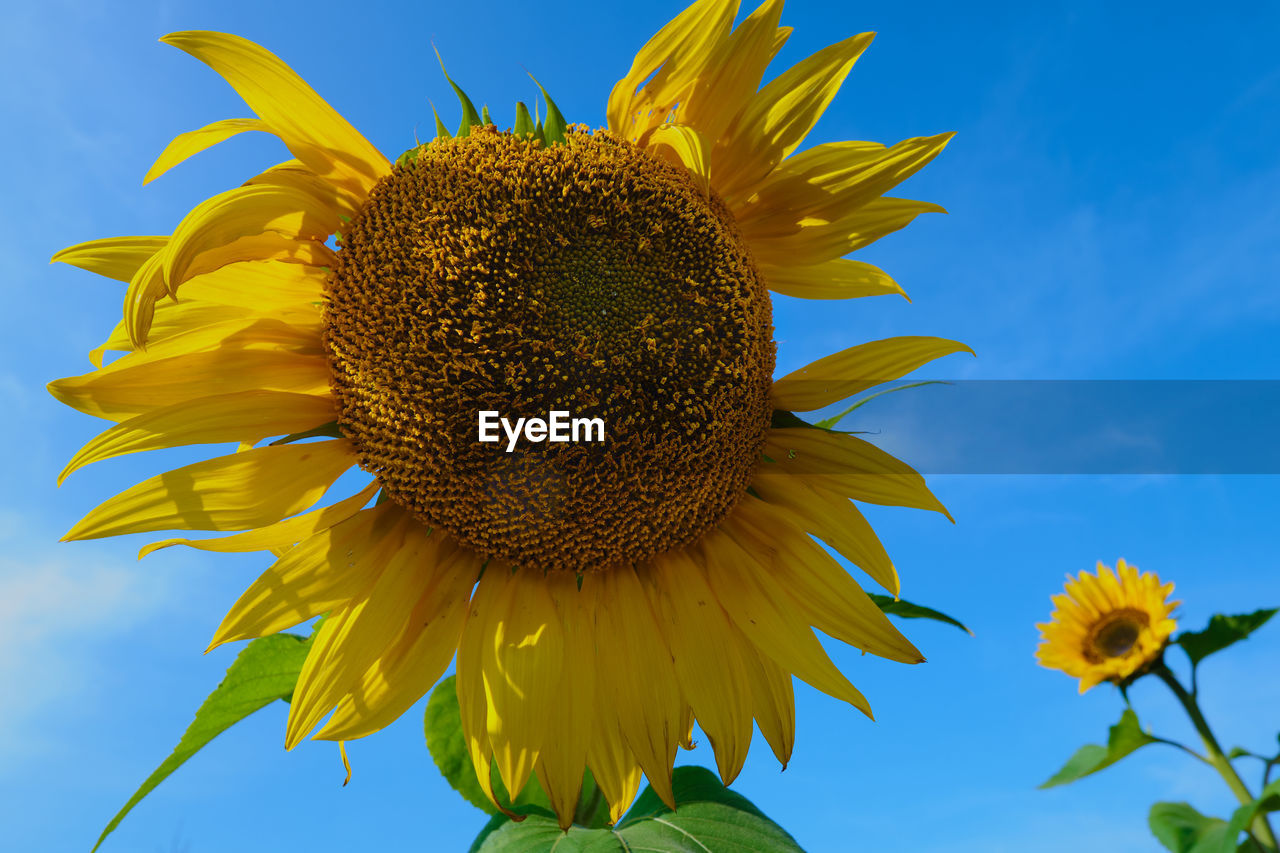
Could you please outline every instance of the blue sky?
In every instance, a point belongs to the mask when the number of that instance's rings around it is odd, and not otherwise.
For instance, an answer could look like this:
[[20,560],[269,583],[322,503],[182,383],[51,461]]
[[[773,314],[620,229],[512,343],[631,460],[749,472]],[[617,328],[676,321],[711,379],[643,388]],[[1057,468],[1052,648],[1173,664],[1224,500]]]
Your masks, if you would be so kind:
[[[42,389],[47,380],[88,370],[86,355],[119,315],[120,285],[46,262],[58,247],[103,235],[164,233],[195,203],[284,157],[269,140],[239,137],[142,189],[140,177],[173,135],[246,110],[212,72],[155,39],[176,29],[237,31],[275,50],[391,156],[431,131],[430,100],[456,115],[428,45],[438,44],[456,78],[501,121],[534,92],[523,68],[537,73],[570,119],[601,124],[605,97],[645,38],[682,7],[679,0],[640,4],[476,2],[339,4],[54,2],[10,5],[0,37],[4,226],[0,231],[5,310],[0,313],[0,437],[7,448],[0,497],[0,824],[9,850],[86,851],[107,819],[170,748],[235,651],[200,654],[225,609],[263,566],[263,559],[165,551],[137,564],[135,541],[56,544],[73,521],[107,495],[189,456],[178,453],[112,461],[78,473],[56,491],[56,471],[101,425],[56,404]],[[1254,379],[1279,377],[1280,67],[1274,52],[1280,12],[1274,4],[947,3],[855,4],[792,0],[783,21],[797,29],[775,69],[856,31],[880,32],[810,141],[852,138],[886,141],[956,129],[956,141],[901,192],[944,204],[952,215],[927,217],[861,255],[893,272],[913,298],[814,305],[778,298],[779,373],[858,341],[905,333],[961,338],[980,355],[941,363],[931,377],[997,379]],[[930,662],[910,668],[832,650],[877,711],[878,723],[800,685],[798,748],[785,774],[760,742],[736,786],[813,851],[850,849],[948,851],[1160,850],[1146,830],[1146,806],[1156,799],[1185,800],[1217,814],[1232,806],[1213,774],[1155,746],[1096,778],[1050,792],[1034,790],[1079,744],[1103,738],[1121,703],[1108,687],[1078,698],[1071,680],[1034,666],[1035,630],[1063,576],[1121,556],[1175,581],[1184,625],[1199,628],[1211,613],[1280,604],[1276,477],[935,476],[931,482],[958,522],[900,509],[869,512],[898,564],[907,597],[957,614],[977,630],[973,639],[932,623],[906,626]],[[356,777],[345,790],[336,750],[324,743],[283,752],[284,705],[273,706],[225,735],[143,803],[109,842],[106,851],[463,849],[485,818],[445,787],[422,746],[420,707],[382,734],[350,746]],[[1226,742],[1274,749],[1280,686],[1274,677],[1280,625],[1210,662],[1203,673],[1207,712]],[[1167,737],[1192,735],[1158,685],[1143,683],[1133,693],[1145,722]],[[879,429],[874,405],[861,411],[858,428]],[[709,764],[705,746],[684,758]]]

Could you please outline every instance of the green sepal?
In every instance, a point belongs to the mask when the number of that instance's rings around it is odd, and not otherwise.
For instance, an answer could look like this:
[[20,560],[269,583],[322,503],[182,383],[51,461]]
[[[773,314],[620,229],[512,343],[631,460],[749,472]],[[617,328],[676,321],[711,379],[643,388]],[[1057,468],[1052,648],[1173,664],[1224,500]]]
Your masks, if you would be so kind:
[[1143,746],[1162,741],[1143,731],[1136,714],[1132,709],[1126,709],[1117,723],[1109,729],[1108,745],[1088,744],[1078,749],[1060,770],[1039,787],[1043,789],[1069,783],[1107,768]]
[[482,106],[481,115],[482,121],[485,126],[494,125],[494,123],[491,117],[487,104]]
[[447,139],[452,137],[452,135],[442,121],[433,103],[432,108],[436,132],[436,138],[439,139],[443,138]]
[[1179,635],[1174,642],[1181,645],[1193,665],[1197,665],[1206,657],[1245,639],[1253,632],[1264,625],[1276,613],[1277,609],[1258,609],[1252,613],[1231,615],[1217,614],[1212,616],[1206,628],[1200,631],[1187,631]]
[[547,104],[547,117],[542,126],[544,144],[548,145],[561,144],[565,143],[567,134],[567,123],[557,106],[540,82],[532,74],[528,74],[539,88]]
[[448,74],[439,51],[433,46],[443,74],[453,89],[459,100],[462,110],[462,119],[458,130],[455,136],[464,137],[468,136],[472,127],[482,125],[481,119],[475,108],[473,103],[465,93],[453,80]]
[[973,636],[974,632],[960,621],[939,611],[886,595],[874,593],[866,593],[872,600],[884,613],[902,618],[908,618],[927,619],[951,625],[960,629]]
[[516,117],[513,129],[513,133],[518,137],[525,137],[535,133],[535,126],[532,118],[525,103],[521,101],[516,104]]

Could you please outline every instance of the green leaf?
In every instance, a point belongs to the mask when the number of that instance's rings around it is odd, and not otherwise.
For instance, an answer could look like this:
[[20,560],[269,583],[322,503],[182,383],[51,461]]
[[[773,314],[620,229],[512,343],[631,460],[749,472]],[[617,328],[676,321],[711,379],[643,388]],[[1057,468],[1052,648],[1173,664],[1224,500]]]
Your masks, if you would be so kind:
[[[1235,843],[1241,832],[1245,831],[1257,816],[1271,812],[1280,811],[1280,780],[1275,780],[1265,787],[1258,798],[1251,803],[1240,807],[1234,812],[1226,830],[1227,834],[1219,846],[1211,851],[1207,849],[1203,853],[1235,853]],[[1195,853],[1202,853],[1198,849]]]
[[721,785],[711,772],[701,767],[687,766],[674,769],[673,786],[678,809],[672,812],[648,786],[631,809],[614,829],[589,829],[576,826],[562,833],[553,817],[535,812],[521,822],[508,821],[486,827],[472,853],[584,853],[627,853],[631,851],[661,851],[665,853],[706,853],[710,851],[742,851],[746,853],[800,853],[801,849],[788,833],[761,813],[749,800]]
[[816,422],[814,426],[826,429],[833,429],[836,424],[854,411],[876,398],[891,393],[936,384],[949,385],[953,383],[941,380],[929,380],[900,385],[875,392],[860,398],[843,411],[836,415]]
[[526,105],[522,102],[517,102],[516,109],[516,118],[512,133],[519,137],[523,137],[534,133],[534,123]]
[[1181,645],[1193,664],[1196,665],[1206,657],[1244,639],[1267,622],[1278,610],[1274,609],[1260,609],[1252,613],[1232,615],[1217,614],[1213,616],[1204,630],[1196,632],[1184,632],[1174,641]]
[[[1227,837],[1228,823],[1219,818],[1205,816],[1185,802],[1156,802],[1149,812],[1148,823],[1151,831],[1164,847],[1174,853],[1203,853],[1207,850],[1218,850]],[[1228,849],[1234,853],[1236,845],[1232,844]]]
[[562,114],[546,90],[539,81],[530,74],[531,78],[539,88],[547,104],[547,117],[543,126],[544,142],[547,146],[566,142],[567,124]]
[[[469,802],[488,814],[500,814],[484,793],[476,776],[462,731],[460,710],[457,698],[455,676],[450,676],[435,686],[428,700],[424,717],[424,730],[428,748],[439,770],[449,783]],[[512,802],[495,767],[491,766],[491,782],[495,796],[505,807],[534,806],[545,809],[550,808],[550,802],[534,775]]]
[[1039,787],[1048,788],[1072,782],[1085,776],[1095,773],[1112,765],[1143,746],[1160,741],[1144,732],[1133,709],[1126,709],[1118,723],[1110,728],[1107,746],[1092,744],[1081,747],[1056,774]]
[[956,627],[973,636],[973,631],[961,622],[939,611],[886,595],[873,593],[867,593],[874,603],[886,614],[906,618],[922,618],[942,622]]
[[443,74],[453,89],[459,100],[462,110],[462,118],[456,136],[465,137],[469,135],[471,127],[481,125],[482,121],[472,102],[462,89],[458,86],[448,74],[439,51],[433,47]]
[[206,699],[171,754],[147,779],[105,828],[92,850],[97,849],[122,820],[140,801],[195,753],[232,725],[279,698],[289,701],[312,640],[293,634],[277,634],[251,641],[234,660],[221,683]]

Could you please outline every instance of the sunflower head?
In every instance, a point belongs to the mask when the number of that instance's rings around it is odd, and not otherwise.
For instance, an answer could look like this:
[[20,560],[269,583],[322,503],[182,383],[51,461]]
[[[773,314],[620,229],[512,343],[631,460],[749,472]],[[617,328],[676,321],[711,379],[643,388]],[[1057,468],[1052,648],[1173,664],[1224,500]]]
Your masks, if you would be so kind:
[[1053,597],[1055,609],[1047,623],[1037,624],[1042,634],[1037,657],[1042,666],[1059,670],[1079,679],[1081,693],[1104,681],[1124,685],[1142,674],[1160,658],[1176,626],[1171,614],[1179,603],[1167,601],[1173,589],[1173,583],[1162,584],[1156,573],[1141,572],[1121,559],[1114,571],[1099,561],[1096,576],[1083,572],[1075,579],[1068,578],[1064,593]]

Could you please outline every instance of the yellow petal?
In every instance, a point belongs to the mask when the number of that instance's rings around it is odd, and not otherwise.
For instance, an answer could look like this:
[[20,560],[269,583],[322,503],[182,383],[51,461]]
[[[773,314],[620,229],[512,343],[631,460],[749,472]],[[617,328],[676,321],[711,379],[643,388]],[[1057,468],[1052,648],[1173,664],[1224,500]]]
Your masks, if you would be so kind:
[[420,592],[423,570],[435,559],[439,540],[433,542],[425,535],[405,536],[410,526],[421,530],[421,526],[410,516],[403,514],[400,522],[377,540],[366,543],[367,552],[363,559],[363,572],[377,577],[365,594],[349,602],[343,609],[345,616],[338,628],[328,636],[329,645],[321,647],[318,638],[300,673],[292,699],[286,731],[286,748],[290,749],[306,736],[356,683],[376,660],[388,651],[404,628]]
[[879,384],[897,379],[931,361],[956,352],[973,352],[968,346],[948,339],[920,336],[903,336],[864,343],[825,357],[791,373],[773,383],[771,395],[775,408],[785,411],[802,412],[816,411]]
[[833,98],[856,61],[874,38],[874,34],[864,33],[830,46],[805,59],[770,82],[751,99],[728,132],[729,141],[723,151],[723,162],[717,157],[717,169],[723,169],[727,179],[719,186],[722,195],[729,199],[748,196],[774,167],[800,145]]
[[871,503],[933,510],[951,518],[945,508],[929,490],[921,476],[905,463],[871,444],[847,433],[810,428],[770,429],[764,452],[771,461],[758,466],[756,478],[784,476],[802,477],[813,484],[826,485],[846,496]]
[[221,351],[214,350],[172,357],[115,370],[116,364],[95,372],[50,383],[49,392],[60,401],[86,414],[116,421],[122,421],[145,412],[202,397],[262,389],[320,395],[328,392],[330,376],[328,364],[323,356],[299,354],[285,351],[234,350]]
[[270,132],[270,127],[260,120],[241,118],[215,122],[198,130],[183,133],[170,142],[143,179],[145,185],[187,159],[231,137],[247,131],[259,131]]
[[326,396],[303,395],[276,391],[249,391],[200,399],[142,414],[108,429],[84,446],[70,461],[59,476],[58,485],[72,472],[95,461],[148,450],[196,444],[249,441],[254,443],[269,436],[302,432],[335,420],[337,415],[333,398]]
[[704,566],[710,587],[734,623],[755,647],[779,664],[816,688],[857,708],[870,718],[870,707],[862,695],[833,664],[810,629],[808,621],[796,609],[782,585],[748,552],[719,530],[712,530],[699,542],[705,556]]
[[219,552],[283,551],[307,539],[317,532],[330,528],[351,517],[364,508],[382,486],[375,480],[355,495],[342,501],[311,512],[231,536],[195,540],[183,538],[164,540],[144,546],[139,553],[139,559],[158,550],[175,545],[183,545],[200,550]]
[[564,632],[564,660],[558,687],[553,691],[554,703],[551,707],[546,740],[553,748],[540,750],[535,770],[563,829],[567,829],[572,823],[580,792],[595,715],[596,671],[594,630],[591,622],[592,614],[585,609],[585,596],[578,589],[575,576],[568,572],[551,572],[544,578]]
[[376,573],[367,563],[368,557],[378,555],[372,546],[382,535],[396,527],[404,513],[393,504],[387,503],[358,512],[346,520],[319,531],[287,551],[244,592],[232,607],[215,633],[210,648],[227,642],[275,633],[360,598],[376,579]]
[[726,785],[731,783],[743,766],[751,740],[752,703],[747,671],[732,633],[732,625],[706,582],[703,573],[690,566],[688,557],[679,549],[661,556],[650,568],[648,589],[663,633],[670,643],[675,671],[681,690],[712,745],[722,779]]
[[802,527],[858,566],[895,597],[900,594],[900,584],[896,569],[874,530],[850,500],[820,487],[809,484],[797,477],[766,477],[753,482],[753,489],[764,501],[786,508],[796,515]]
[[225,265],[214,271],[188,279],[182,286],[184,299],[205,301],[222,305],[267,310],[320,302],[329,272],[323,267],[285,261],[245,261]]
[[706,139],[695,129],[687,125],[668,123],[660,126],[649,137],[649,147],[660,155],[685,168],[689,171],[704,194],[708,194],[710,188],[709,151]]
[[527,781],[543,745],[552,746],[548,741],[555,687],[560,679],[564,655],[563,629],[541,573],[524,567],[514,573],[488,570],[479,585],[494,584],[499,586],[485,629],[489,635],[484,645],[480,661],[487,704],[487,732],[499,773],[509,793],[521,791]]
[[760,264],[760,269],[769,290],[793,297],[811,299],[844,299],[891,294],[901,295],[909,300],[902,288],[887,273],[873,265],[849,259],[840,258],[821,263],[803,266],[792,264]]
[[346,439],[266,447],[202,461],[151,478],[106,501],[83,518],[62,538],[66,540],[89,539],[115,535],[171,529],[240,530],[273,523],[313,505],[342,473],[356,463],[354,450]]
[[657,794],[669,807],[675,807],[671,783],[672,767],[679,743],[684,735],[682,723],[684,705],[679,694],[670,653],[634,569],[624,566],[585,576],[583,590],[596,593],[595,603],[599,690],[627,746]]
[[363,198],[379,179],[389,173],[390,165],[384,156],[359,133],[278,57],[256,44],[234,35],[203,31],[188,31],[168,35],[161,40],[188,53],[210,66],[233,87],[260,118],[280,137],[295,156],[317,174],[341,186],[354,197]]
[[[609,128],[617,134],[633,141],[651,127],[662,122],[666,113],[675,103],[675,93],[693,83],[714,46],[728,34],[738,7],[738,0],[699,0],[688,7],[650,39],[637,54],[627,75],[615,85],[609,97],[607,111]],[[646,84],[638,93],[641,83]]]
[[498,803],[492,788],[493,749],[488,734],[488,719],[489,707],[485,691],[482,659],[487,645],[491,640],[490,616],[494,611],[502,587],[491,578],[488,584],[483,581],[492,573],[510,572],[510,568],[496,562],[487,564],[471,598],[458,646],[456,668],[456,686],[463,734],[476,776],[484,794],[495,806],[511,817],[515,815]]
[[747,637],[735,628],[735,634],[742,659],[748,671],[748,685],[751,690],[755,721],[784,770],[789,762],[795,742],[795,722],[794,689],[791,674],[754,646]]
[[806,220],[838,221],[869,202],[883,195],[922,168],[943,150],[954,134],[945,133],[936,136],[908,139],[889,148],[864,142],[838,142],[815,146],[781,163],[753,193],[748,202],[734,211],[736,220],[748,241],[793,233],[800,222]]
[[130,281],[123,302],[122,310],[124,326],[129,333],[131,343],[136,348],[140,348],[147,338],[153,318],[155,303],[169,291],[164,278],[164,261],[167,249],[165,251],[157,252],[142,263]]
[[924,657],[896,628],[849,574],[802,530],[791,523],[786,510],[770,506],[748,495],[741,501],[721,527],[727,534],[748,547],[810,625],[839,640],[862,650],[895,661],[913,664],[923,662]]
[[174,290],[195,271],[204,272],[212,268],[207,260],[202,263],[197,260],[202,253],[224,247],[238,239],[257,236],[270,232],[289,238],[322,242],[335,231],[340,223],[334,199],[299,187],[274,184],[252,184],[226,191],[203,202],[191,211],[178,226],[166,250],[164,276]]
[[169,238],[165,236],[126,236],[95,240],[73,245],[58,252],[52,257],[51,262],[62,262],[118,281],[129,282],[144,262],[164,248]]
[[773,56],[783,4],[782,0],[766,0],[727,37],[719,41],[690,93],[677,110],[678,121],[698,129],[704,138],[712,143],[720,138],[757,89],[767,67]]
[[638,792],[643,773],[620,730],[614,709],[597,677],[596,703],[590,743],[588,747],[587,760],[596,781],[609,805],[609,825],[616,824],[630,807]]
[[332,740],[360,738],[379,730],[394,721],[420,699],[440,677],[452,659],[457,648],[472,589],[481,565],[480,559],[467,549],[456,548],[437,566],[433,566],[423,579],[425,586],[400,638],[392,649],[376,660],[350,692],[338,704],[328,722],[315,738]]
[[908,225],[920,214],[930,212],[947,212],[941,206],[926,202],[888,197],[881,197],[861,206],[847,216],[835,221],[816,220],[799,222],[796,232],[779,236],[759,237],[749,240],[753,254],[761,265],[781,266],[786,264],[816,265],[856,251]]

